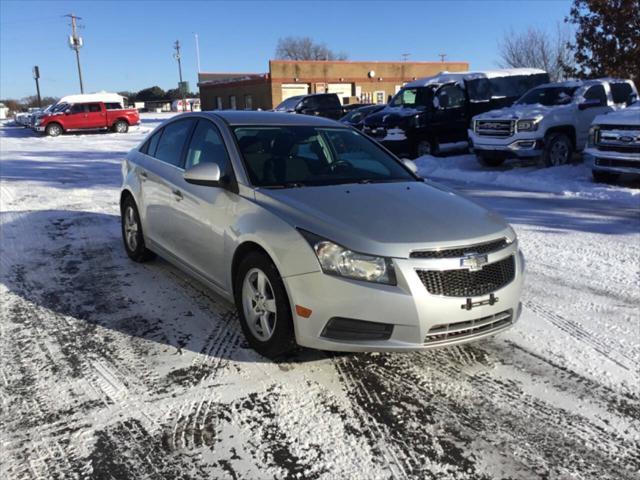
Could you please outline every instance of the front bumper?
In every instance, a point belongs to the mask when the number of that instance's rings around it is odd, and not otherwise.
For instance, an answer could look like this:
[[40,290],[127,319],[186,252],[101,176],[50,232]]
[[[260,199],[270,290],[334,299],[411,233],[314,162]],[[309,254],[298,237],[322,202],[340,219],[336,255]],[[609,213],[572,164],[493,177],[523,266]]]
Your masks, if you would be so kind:
[[477,135],[472,130],[468,130],[468,135],[470,143],[470,149],[478,155],[483,155],[491,157],[512,158],[524,158],[537,157],[543,154],[544,144],[543,139],[535,136],[537,132],[525,133],[503,138],[497,138]]
[[600,171],[604,171],[614,173],[619,173],[640,174],[640,153],[625,153],[621,152],[603,151],[592,147],[584,150],[584,160],[593,170]]
[[[517,247],[517,242],[502,250],[488,255],[489,265],[513,255],[516,263],[515,277],[510,283],[492,293],[497,299],[497,303],[489,304],[490,294],[470,298],[472,303],[485,303],[481,305],[475,305],[469,310],[464,307],[468,298],[433,295],[429,293],[415,270],[446,270],[460,268],[460,258],[426,259],[413,258],[393,260],[398,283],[397,287],[350,280],[317,272],[283,278],[293,306],[300,305],[313,311],[309,318],[298,317],[295,306],[293,311],[297,343],[302,346],[324,350],[356,352],[361,351],[405,351],[422,350],[447,345],[465,343],[496,334],[507,329],[517,321],[521,310],[520,301],[523,279],[524,259]],[[393,325],[393,330],[387,340],[337,340],[322,335],[329,320],[337,317]],[[458,329],[455,324],[468,326],[474,322],[486,324],[493,318],[504,318],[508,313],[509,321],[493,329],[477,328],[470,333],[435,338],[433,330],[447,323],[452,331]]]

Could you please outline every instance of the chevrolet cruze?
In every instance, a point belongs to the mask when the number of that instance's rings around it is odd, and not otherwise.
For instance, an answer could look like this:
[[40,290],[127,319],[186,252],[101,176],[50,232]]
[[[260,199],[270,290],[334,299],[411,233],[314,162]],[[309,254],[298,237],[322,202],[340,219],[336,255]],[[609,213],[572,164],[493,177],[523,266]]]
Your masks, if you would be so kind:
[[236,304],[242,329],[250,345],[263,355],[274,357],[298,345],[334,351],[409,351],[472,341],[506,330],[519,318],[524,262],[513,230],[501,217],[446,188],[416,176],[412,163],[400,160],[359,131],[327,119],[267,112],[220,111],[178,115],[160,125],[137,147],[128,154],[122,165],[123,183],[120,200],[124,246],[130,258],[141,263],[158,254]]

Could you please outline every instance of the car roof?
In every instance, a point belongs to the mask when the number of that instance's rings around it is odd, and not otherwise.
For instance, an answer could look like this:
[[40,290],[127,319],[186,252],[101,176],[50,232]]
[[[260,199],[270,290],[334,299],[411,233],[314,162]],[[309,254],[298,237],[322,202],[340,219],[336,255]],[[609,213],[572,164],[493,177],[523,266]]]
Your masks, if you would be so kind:
[[546,74],[545,70],[530,68],[514,68],[510,69],[475,71],[451,72],[444,71],[433,76],[421,78],[408,83],[403,86],[407,88],[423,87],[432,85],[436,86],[465,80],[470,80],[482,78],[498,78],[514,76],[524,76]]
[[339,126],[344,128],[344,126],[338,122],[333,120],[321,117],[306,115],[276,112],[260,111],[220,110],[215,111],[201,112],[201,114],[209,115],[213,117],[217,117],[221,119],[231,126],[248,125],[282,125],[293,126],[297,125],[306,126],[329,126],[334,127]]

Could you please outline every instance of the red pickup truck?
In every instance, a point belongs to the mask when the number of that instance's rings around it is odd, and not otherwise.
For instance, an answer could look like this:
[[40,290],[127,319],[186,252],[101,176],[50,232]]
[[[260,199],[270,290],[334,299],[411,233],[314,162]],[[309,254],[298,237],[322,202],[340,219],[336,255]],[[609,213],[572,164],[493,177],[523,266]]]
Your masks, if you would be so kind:
[[34,126],[36,131],[45,133],[50,136],[57,136],[65,132],[88,130],[111,130],[118,133],[126,133],[130,125],[136,125],[140,123],[139,115],[136,109],[126,109],[118,102],[87,101],[76,103],[62,103],[54,107],[50,113],[40,118]]

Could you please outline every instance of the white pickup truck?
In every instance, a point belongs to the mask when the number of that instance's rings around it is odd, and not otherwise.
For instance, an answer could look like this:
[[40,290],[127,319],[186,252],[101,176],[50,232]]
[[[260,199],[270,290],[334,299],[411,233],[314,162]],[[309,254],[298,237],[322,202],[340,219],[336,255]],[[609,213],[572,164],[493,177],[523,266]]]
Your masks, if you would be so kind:
[[529,90],[511,107],[491,111],[475,116],[470,126],[469,135],[470,146],[481,163],[488,166],[498,166],[508,158],[540,157],[546,166],[554,166],[564,164],[570,161],[574,152],[582,150],[586,147],[590,125],[596,116],[626,107],[637,92],[635,85],[630,80],[606,78],[597,80],[570,81],[546,84]]
[[594,119],[589,135],[589,144],[585,152],[585,161],[591,165],[594,180],[600,182],[614,181],[621,173],[628,173],[640,175],[640,101],[636,101],[626,109],[599,116]]

